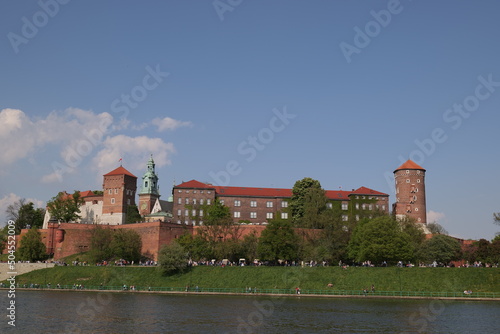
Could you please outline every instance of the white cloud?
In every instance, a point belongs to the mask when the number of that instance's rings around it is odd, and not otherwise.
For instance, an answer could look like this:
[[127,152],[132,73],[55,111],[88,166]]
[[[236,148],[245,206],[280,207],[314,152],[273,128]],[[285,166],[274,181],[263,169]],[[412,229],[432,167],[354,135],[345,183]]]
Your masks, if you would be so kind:
[[[21,199],[21,197],[13,193],[8,193],[10,194],[6,195],[2,198],[0,198],[0,226],[7,222],[6,210],[9,205],[13,204]],[[44,208],[45,206],[45,202],[37,199],[27,198],[26,203],[33,202],[35,207],[38,208]]]
[[21,110],[15,109],[4,109],[0,111],[0,150],[2,153],[0,156],[0,165],[8,165],[20,159],[24,158],[34,150],[36,143],[36,137],[32,134],[36,129],[35,125]]
[[[19,109],[4,109],[0,111],[0,152],[0,165],[4,166],[12,164],[21,159],[27,158],[31,159],[36,150],[50,144],[59,146],[63,162],[75,160],[75,155],[83,156],[90,154],[95,145],[99,145],[102,138],[106,135],[113,120],[112,116],[108,113],[95,114],[94,112],[73,108],[69,108],[60,112],[56,111],[52,112],[44,119],[32,119]],[[51,176],[46,174],[45,181],[49,181]]]
[[146,163],[152,153],[157,167],[171,164],[170,155],[176,152],[173,144],[165,142],[160,138],[150,138],[145,136],[131,137],[124,135],[119,135],[106,138],[103,143],[103,147],[94,158],[92,162],[93,169],[98,172],[99,178],[104,174],[118,167],[119,165],[119,159],[123,158],[122,165],[129,170],[133,170],[144,171]]
[[446,218],[445,214],[441,212],[436,212],[431,210],[427,212],[427,222],[430,223],[437,223],[442,224],[442,221]]
[[189,121],[181,121],[168,117],[164,117],[166,118],[156,118],[152,120],[152,124],[156,126],[157,126],[157,130],[160,132],[167,130],[171,130],[172,131],[180,127],[192,126],[192,123]]

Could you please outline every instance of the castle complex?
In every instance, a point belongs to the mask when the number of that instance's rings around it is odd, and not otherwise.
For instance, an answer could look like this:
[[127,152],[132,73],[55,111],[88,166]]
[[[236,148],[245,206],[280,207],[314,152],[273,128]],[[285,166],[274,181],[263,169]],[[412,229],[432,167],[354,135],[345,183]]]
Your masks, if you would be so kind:
[[[159,248],[185,233],[194,233],[198,226],[203,225],[204,207],[217,200],[229,208],[234,222],[242,225],[246,228],[260,233],[270,219],[291,219],[288,210],[288,202],[293,195],[292,189],[218,186],[193,180],[174,185],[171,196],[165,201],[160,199],[159,179],[156,173],[153,156],[147,163],[145,172],[140,182],[140,188],[137,194],[137,177],[121,166],[103,176],[102,194],[86,190],[80,193],[84,202],[80,207],[80,219],[74,222],[64,223],[52,221],[47,209],[43,227],[40,231],[48,252],[57,259],[73,254],[89,250],[91,232],[96,225],[106,225],[106,229],[133,229],[141,236],[143,243],[142,253],[156,260]],[[393,214],[399,219],[410,218],[425,227],[426,221],[425,181],[425,170],[409,159],[394,171],[396,186],[396,201],[393,205]],[[362,187],[349,191],[328,189],[325,193],[328,200],[327,207],[334,210],[340,210],[342,221],[351,222],[380,213],[389,214],[389,195],[366,187]],[[133,224],[125,224],[131,208],[135,209],[136,201],[136,193],[138,198],[138,210],[142,220]]]

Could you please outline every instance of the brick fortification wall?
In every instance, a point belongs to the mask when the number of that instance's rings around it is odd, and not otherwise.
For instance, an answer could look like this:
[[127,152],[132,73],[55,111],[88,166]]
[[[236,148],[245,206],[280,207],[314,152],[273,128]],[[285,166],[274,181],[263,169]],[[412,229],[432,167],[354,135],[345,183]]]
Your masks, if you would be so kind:
[[[40,229],[42,240],[46,246],[48,253],[53,253],[54,260],[58,260],[65,257],[78,253],[90,250],[91,244],[91,232],[97,225],[70,223],[50,223],[48,229]],[[185,233],[192,233],[192,226],[189,226],[156,221],[158,222],[152,222],[122,225],[98,225],[102,228],[106,228],[114,230],[123,229],[135,230],[141,236],[142,244],[142,254],[156,260],[160,249],[163,245],[168,244]],[[16,241],[20,240],[28,230],[22,230]]]
[[[48,253],[53,253],[53,259],[58,260],[65,257],[90,250],[91,246],[91,232],[97,225],[73,223],[49,223],[49,229],[39,229]],[[115,230],[122,229],[126,229],[133,230],[141,236],[142,244],[142,248],[141,253],[150,258],[157,260],[159,251],[163,245],[169,244],[175,239],[186,233],[195,234],[199,233],[200,226],[196,226],[156,221],[157,222],[150,222],[122,225],[99,225],[99,227]],[[246,235],[255,232],[258,238],[266,227],[266,225],[241,225],[239,231],[239,237],[242,238]],[[316,233],[316,230],[296,229],[296,231],[302,238],[304,234]],[[22,230],[21,234],[16,237],[17,241],[21,239],[28,230]]]

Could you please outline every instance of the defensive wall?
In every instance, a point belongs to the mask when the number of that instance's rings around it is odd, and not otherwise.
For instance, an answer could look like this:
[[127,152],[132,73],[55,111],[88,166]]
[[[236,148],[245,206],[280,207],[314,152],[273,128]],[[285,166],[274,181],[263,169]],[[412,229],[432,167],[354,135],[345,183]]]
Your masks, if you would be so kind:
[[[49,223],[48,228],[39,230],[48,253],[53,255],[53,260],[58,260],[74,254],[89,251],[91,247],[91,237],[93,229],[98,228],[115,230],[126,229],[135,231],[140,235],[142,242],[142,246],[141,253],[151,259],[157,260],[159,251],[163,245],[169,244],[174,240],[184,234],[197,234],[202,227],[168,222],[155,221],[131,224],[117,225],[103,225],[72,223]],[[259,238],[266,225],[238,225],[238,238],[242,238],[246,235],[253,233]],[[322,230],[302,229],[297,228],[296,232],[300,237],[304,237],[318,234]],[[460,242],[463,248],[475,241],[455,238]],[[23,229],[20,235],[16,236],[17,249],[19,246],[19,241],[29,230]],[[462,261],[457,261],[456,265],[463,264]],[[426,235],[426,239],[432,237],[432,235]],[[3,253],[7,253],[7,248],[5,248]]]

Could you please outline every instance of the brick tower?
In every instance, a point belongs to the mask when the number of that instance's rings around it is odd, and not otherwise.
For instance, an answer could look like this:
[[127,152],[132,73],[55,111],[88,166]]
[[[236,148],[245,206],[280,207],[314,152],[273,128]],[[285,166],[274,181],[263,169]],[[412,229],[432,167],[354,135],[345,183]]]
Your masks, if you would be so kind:
[[398,219],[402,219],[406,217],[414,219],[416,223],[426,224],[426,206],[425,183],[425,174],[426,170],[411,160],[408,160],[395,170],[394,172],[396,191],[396,201],[393,205],[393,213]]
[[121,166],[104,175],[103,186],[103,196],[102,219],[101,223],[113,225],[117,225],[124,224],[126,216],[128,205],[135,205],[135,197],[137,186],[137,177]]
[[142,182],[141,189],[139,193],[139,212],[142,216],[150,214],[156,201],[160,197],[158,183],[158,177],[155,172],[155,165],[152,155],[147,164],[147,170],[142,178]]

